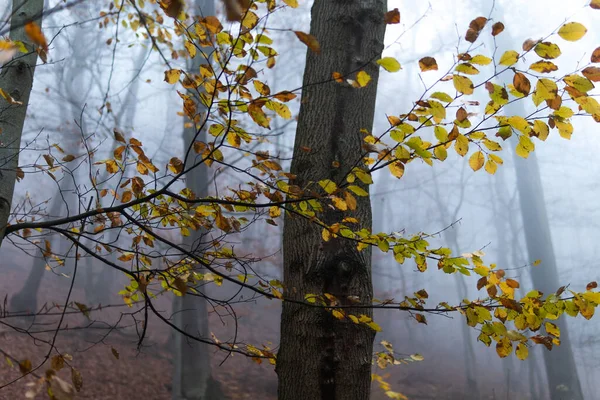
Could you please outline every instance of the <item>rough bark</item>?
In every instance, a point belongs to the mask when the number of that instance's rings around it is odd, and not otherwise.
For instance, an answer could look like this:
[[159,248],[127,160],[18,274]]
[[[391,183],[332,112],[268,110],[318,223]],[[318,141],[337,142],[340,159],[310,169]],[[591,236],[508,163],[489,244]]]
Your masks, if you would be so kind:
[[14,99],[22,104],[8,104],[5,99],[0,99],[0,128],[2,133],[0,147],[0,245],[4,237],[5,229],[9,219],[16,180],[16,175],[20,150],[20,144],[37,60],[37,53],[33,50],[33,46],[25,33],[24,26],[27,21],[40,17],[38,22],[41,26],[41,17],[43,10],[43,0],[13,0],[12,5],[10,39],[14,41],[22,41],[30,52],[27,54],[17,53],[14,58],[3,66],[0,73],[0,87]]
[[[521,211],[528,253],[530,260],[541,260],[540,265],[531,269],[532,285],[547,296],[555,292],[560,286],[556,263],[540,177],[536,156],[532,153],[527,160],[516,157],[515,164]],[[548,382],[550,395],[552,400],[582,400],[583,396],[578,376],[577,369],[569,338],[569,333],[564,318],[553,322],[560,328],[561,336],[561,345],[553,347],[552,351],[543,351],[544,361]]]
[[[194,341],[176,332],[173,337],[174,351],[174,364],[172,394],[173,400],[218,400],[223,398],[219,383],[211,377],[210,354],[209,345]],[[205,297],[186,295],[181,297],[176,297],[173,304],[174,321],[177,327],[183,330],[191,336],[205,338],[209,337],[207,303]],[[186,186],[199,198],[208,197],[208,169],[205,164],[201,164],[189,172],[186,176]],[[200,158],[196,157],[192,147],[194,141],[204,141],[205,131],[197,135],[196,127],[184,127],[184,150],[189,153],[185,164],[186,169],[194,165]],[[202,230],[192,231],[190,236],[184,238],[184,245],[190,252],[201,253],[203,249],[202,241],[206,232]],[[215,7],[214,0],[195,0],[195,11],[203,16],[215,15]],[[202,64],[207,62],[204,56],[200,54],[188,61],[187,70],[196,73]],[[198,101],[198,113],[206,112],[201,107],[202,103]],[[190,95],[197,97],[198,93],[191,91]],[[199,286],[197,289],[201,294],[204,290]],[[204,49],[207,55],[211,49]]]
[[[362,0],[332,1],[316,0],[312,9],[311,33],[320,42],[321,54],[308,51],[303,86],[302,103],[299,115],[291,172],[296,176],[291,183],[302,188],[325,178],[344,184],[347,172],[355,165],[364,166],[361,159],[362,129],[372,130],[379,67],[373,62],[381,57],[385,28],[383,15],[386,10],[386,0]],[[326,310],[284,302],[281,323],[281,339],[276,369],[279,378],[278,393],[279,400],[367,400],[370,394],[372,349],[375,332],[366,326],[335,318]],[[306,294],[332,293],[344,304],[347,296],[358,296],[362,304],[372,304],[371,253],[369,249],[359,252],[355,243],[340,238],[323,243],[320,228],[303,218],[286,213],[283,243],[285,296],[302,302]],[[360,221],[359,228],[371,229],[371,205],[368,197],[359,197],[356,211],[344,214],[330,209],[321,214],[320,219],[329,224],[338,222],[345,216],[354,216]],[[373,78],[368,86],[360,89],[330,81],[332,72],[350,75],[362,69]],[[348,310],[348,313],[372,315],[372,309]],[[302,151],[303,147],[311,148],[310,152]]]

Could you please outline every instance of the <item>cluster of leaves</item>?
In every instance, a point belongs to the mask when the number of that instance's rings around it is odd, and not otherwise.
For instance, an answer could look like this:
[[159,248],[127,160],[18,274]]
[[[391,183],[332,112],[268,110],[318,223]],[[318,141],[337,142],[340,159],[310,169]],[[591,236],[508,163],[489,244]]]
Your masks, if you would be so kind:
[[[203,256],[170,262],[168,268],[158,272],[152,266],[152,260],[139,250],[142,244],[151,247],[156,239],[152,227],[178,227],[183,237],[200,228],[210,231],[239,232],[251,221],[235,213],[268,209],[262,214],[268,223],[275,225],[283,210],[308,219],[321,226],[323,242],[339,238],[355,241],[359,250],[375,245],[383,252],[392,252],[399,265],[412,259],[421,273],[428,268],[428,261],[434,261],[443,273],[481,274],[478,288],[487,290],[487,298],[453,306],[443,303],[432,309],[426,308],[427,291],[421,290],[401,301],[386,301],[373,306],[396,307],[411,311],[418,322],[426,323],[424,312],[462,312],[470,326],[481,326],[480,340],[489,345],[492,340],[498,342],[500,356],[507,356],[512,341],[518,341],[517,356],[524,358],[528,340],[546,345],[551,342],[537,335],[527,339],[523,332],[536,332],[543,324],[558,339],[557,331],[546,320],[559,315],[544,311],[552,302],[530,294],[519,300],[514,300],[514,290],[519,284],[494,266],[485,266],[479,253],[454,257],[448,248],[432,246],[429,241],[437,235],[422,234],[406,237],[400,233],[376,233],[354,227],[359,221],[350,215],[330,225],[322,221],[323,211],[329,207],[345,212],[356,210],[358,197],[369,195],[363,186],[373,184],[372,173],[386,166],[395,177],[402,178],[407,164],[418,159],[430,165],[446,160],[450,148],[464,158],[473,147],[468,163],[474,171],[483,168],[492,175],[501,163],[502,142],[514,135],[518,137],[516,153],[525,158],[535,148],[534,140],[544,141],[555,127],[562,137],[569,138],[573,130],[570,117],[585,114],[600,120],[600,104],[588,94],[600,77],[600,69],[592,65],[582,67],[580,71],[557,78],[550,76],[558,67],[552,61],[561,55],[560,46],[549,41],[552,35],[542,41],[525,41],[522,52],[507,50],[497,59],[482,54],[460,53],[448,73],[429,88],[407,113],[388,117],[390,128],[378,136],[363,129],[366,170],[358,165],[346,174],[344,183],[322,180],[303,188],[290,184],[291,177],[267,151],[252,153],[253,181],[225,196],[198,199],[187,189],[172,193],[170,182],[157,190],[147,188],[139,176],[124,181],[120,187],[122,205],[113,211],[126,218],[134,252],[123,252],[119,260],[147,271],[134,273],[131,283],[122,293],[128,302],[140,300],[140,295],[149,295],[148,286],[153,280],[160,281],[160,289],[184,294],[199,281],[210,281],[219,284],[225,279],[246,286],[248,275],[229,275],[236,256],[232,249],[215,240]],[[165,82],[182,86],[183,113],[194,127],[207,130],[212,142],[195,141],[192,151],[198,156],[194,165],[186,169],[186,161],[173,157],[166,167],[172,183],[200,164],[229,166],[226,153],[262,139],[246,127],[249,122],[260,128],[269,129],[272,117],[292,118],[286,103],[297,95],[288,91],[272,94],[268,84],[259,80],[252,63],[264,60],[268,68],[275,67],[277,54],[259,12],[261,4],[267,14],[276,9],[275,1],[259,1],[244,9],[236,23],[226,30],[216,16],[196,18],[190,26],[182,24],[187,18],[182,8],[172,13],[165,2],[158,3],[165,13],[174,19],[174,31],[183,38],[183,49],[175,52],[180,56],[206,58],[197,75],[176,67],[165,70]],[[123,144],[114,150],[114,158],[102,161],[109,173],[123,172],[131,165],[140,176],[159,171],[145,155],[140,142],[132,137],[127,144],[122,136],[115,133],[115,139]],[[327,309],[336,317],[381,330],[368,316],[347,314],[341,300],[328,293],[305,294],[306,303]],[[370,83],[370,77],[363,69],[345,77],[334,71],[331,78],[342,85],[350,85],[358,90]],[[530,98],[537,111],[526,117],[501,115],[501,111],[508,104]],[[555,34],[566,41],[577,41],[587,32],[584,26],[570,21],[559,28]],[[572,293],[576,299],[566,300],[556,297],[556,304],[569,304],[570,314],[581,312],[579,306],[596,307],[587,294]],[[480,16],[471,22],[465,37],[468,42],[474,43],[485,30],[488,20]],[[255,290],[268,297],[286,300],[280,282],[261,283]],[[302,32],[293,32],[311,51],[320,52],[316,38]],[[390,73],[402,69],[394,57],[384,57],[376,62]],[[490,98],[478,120],[479,102],[465,99],[482,90]],[[422,73],[440,68],[433,57],[424,57],[419,62]],[[399,23],[399,11],[393,10],[386,14],[386,23]],[[494,67],[488,78],[473,82],[482,68]],[[541,58],[523,67],[524,56],[532,51]],[[502,33],[505,25],[498,22],[491,27],[492,38]],[[504,74],[512,76],[512,84],[493,83]],[[197,262],[209,270],[206,275],[193,272]],[[505,328],[506,321],[514,322],[518,334]],[[591,55],[591,63],[599,62],[600,48]],[[119,224],[120,218],[111,218],[112,224]],[[157,32],[147,31],[150,39]],[[387,136],[393,144],[384,143]]]
[[[573,133],[572,116],[588,115],[600,123],[600,103],[589,93],[600,79],[600,68],[593,64],[600,62],[600,47],[591,52],[590,63],[571,73],[557,77],[551,75],[559,68],[553,61],[562,54],[559,45],[550,41],[555,35],[568,42],[578,41],[588,30],[580,23],[568,22],[547,38],[536,41],[526,40],[521,51],[506,50],[498,59],[481,54],[471,54],[470,50],[458,54],[448,73],[427,89],[409,112],[396,116],[388,116],[390,128],[378,135],[363,130],[366,171],[358,166],[345,175],[345,182],[320,181],[296,195],[297,187],[291,193],[301,201],[288,207],[296,214],[302,215],[323,226],[322,237],[325,242],[337,238],[356,241],[358,250],[375,245],[383,252],[392,251],[397,262],[401,264],[412,258],[420,272],[427,270],[427,260],[435,260],[439,269],[446,273],[479,274],[478,289],[486,288],[487,298],[454,306],[443,303],[432,309],[424,307],[428,293],[423,290],[397,304],[401,309],[412,311],[458,311],[466,315],[468,325],[481,328],[480,340],[488,346],[496,340],[498,354],[503,358],[512,352],[512,343],[517,341],[516,356],[521,359],[527,358],[527,343],[542,344],[548,348],[560,344],[558,328],[551,322],[565,312],[570,316],[581,314],[588,319],[598,304],[594,299],[597,292],[571,293],[572,297],[561,298],[564,288],[549,296],[534,291],[515,301],[514,292],[520,285],[515,279],[505,278],[505,271],[493,265],[484,266],[480,252],[456,257],[446,248],[431,247],[427,239],[436,235],[422,234],[407,238],[397,233],[372,233],[364,229],[356,230],[351,227],[358,220],[348,216],[333,224],[325,224],[319,217],[322,210],[329,207],[346,212],[356,209],[356,197],[369,194],[355,182],[365,185],[373,184],[372,173],[386,166],[395,177],[402,178],[406,165],[418,159],[429,165],[445,161],[451,148],[460,156],[465,157],[471,152],[467,162],[474,171],[483,168],[492,175],[504,161],[498,154],[502,149],[502,142],[516,135],[515,153],[525,159],[535,148],[535,140],[545,141],[554,128],[562,138],[569,139]],[[334,307],[339,301],[326,294],[306,294],[308,300],[329,308],[335,317],[361,323],[360,319]],[[331,78],[342,85],[348,84],[359,90],[370,83],[370,77],[363,69],[348,77],[334,71]],[[506,105],[530,99],[536,110],[527,116],[502,115]],[[465,37],[472,44],[480,37],[488,21],[484,16],[472,20]],[[422,73],[439,69],[437,62],[433,57],[424,57],[418,62]],[[401,67],[393,57],[385,57],[377,62],[389,72],[397,72]],[[490,99],[481,112],[479,101],[466,100],[466,96],[475,96],[479,89]],[[505,26],[499,21],[490,28],[493,39],[503,32]],[[482,68],[494,67],[489,77],[473,82]],[[525,55],[534,52],[540,58],[525,65]],[[418,312],[413,314],[418,322],[426,323],[425,314]],[[505,85],[493,81],[504,79],[507,74],[513,82]],[[535,333],[544,326],[546,336]],[[507,323],[513,323],[515,330],[508,330]],[[451,85],[453,91],[441,91]],[[393,143],[385,143],[388,136]],[[528,338],[527,331],[535,334]]]
[[[517,300],[514,295],[519,283],[493,264],[485,265],[480,252],[455,257],[449,249],[431,244],[438,234],[375,233],[357,227],[360,221],[352,215],[358,204],[357,197],[368,196],[367,186],[373,184],[372,173],[387,167],[392,175],[401,179],[408,164],[418,159],[430,165],[447,160],[450,148],[467,159],[472,169],[494,173],[503,161],[499,153],[510,136],[517,136],[516,153],[525,158],[534,150],[536,141],[544,141],[555,128],[567,140],[573,132],[572,116],[587,115],[600,122],[600,104],[589,94],[600,77],[600,48],[593,51],[589,64],[572,73],[555,77],[558,67],[553,61],[562,54],[559,45],[551,41],[557,36],[566,41],[578,41],[587,31],[577,22],[566,23],[546,39],[524,42],[522,51],[506,50],[498,59],[467,50],[459,54],[447,73],[424,92],[407,113],[388,117],[389,129],[377,135],[364,129],[364,165],[355,165],[340,182],[324,179],[301,188],[289,183],[293,176],[267,151],[250,149],[250,145],[265,143],[264,130],[270,130],[273,118],[292,119],[289,103],[298,96],[293,90],[273,93],[267,83],[259,79],[256,62],[274,68],[278,57],[265,18],[281,6],[298,6],[294,0],[267,0],[227,2],[228,28],[215,16],[189,18],[181,1],[175,0],[111,1],[100,25],[103,30],[115,23],[130,29],[164,55],[166,83],[181,87],[182,113],[188,126],[208,133],[209,140],[195,140],[185,157],[172,157],[165,166],[157,165],[146,155],[141,141],[114,130],[115,148],[111,157],[95,163],[91,184],[98,195],[96,207],[81,215],[62,219],[56,230],[87,252],[100,257],[102,251],[119,253],[118,262],[103,261],[129,276],[130,282],[121,292],[126,303],[149,302],[160,293],[171,292],[177,295],[196,295],[199,282],[221,284],[228,281],[267,297],[288,301],[281,281],[264,282],[237,268],[240,258],[223,239],[228,234],[241,232],[258,218],[274,226],[285,211],[307,219],[321,228],[323,243],[340,239],[354,241],[359,250],[375,246],[385,253],[391,252],[400,265],[411,259],[422,273],[433,263],[446,274],[480,275],[477,288],[485,291],[481,299],[464,301],[454,306],[443,302],[432,308],[427,307],[428,292],[423,289],[402,300],[377,301],[365,307],[392,308],[409,311],[419,323],[427,323],[425,313],[461,312],[466,318],[467,324],[480,330],[479,340],[489,346],[493,341],[501,358],[515,352],[519,359],[526,359],[530,342],[550,348],[560,343],[560,331],[551,321],[563,315],[591,317],[600,301],[594,282],[582,293],[571,291],[568,298],[564,288],[545,297],[536,290]],[[231,168],[250,180],[219,195],[199,198],[188,189],[176,189],[187,173],[201,165]],[[329,293],[305,294],[304,306],[324,308],[335,317],[381,330],[369,316],[347,312],[363,305],[360,299],[339,299]],[[174,228],[182,237],[202,228],[212,235],[201,255],[187,251],[164,234]],[[371,78],[363,69],[346,76],[332,70],[332,81],[360,90],[370,84]],[[122,228],[132,241],[128,250],[98,240],[107,229]],[[8,229],[27,240],[32,230],[53,227],[53,221],[20,221]],[[503,115],[504,106],[529,99],[536,110],[527,116]],[[481,16],[472,21],[464,38],[474,44],[486,30],[488,20]],[[258,360],[266,358],[273,364],[276,358],[271,348],[247,345],[242,352]],[[391,344],[384,344],[386,351],[376,355],[374,362],[381,367],[404,362],[394,356]],[[204,61],[198,71],[187,71],[172,64],[180,57],[201,57]],[[151,254],[158,241],[184,255],[176,259],[160,256],[160,262]],[[321,52],[317,39],[302,31],[290,31],[313,52]],[[66,154],[59,163],[50,153],[45,158],[49,173],[78,159]],[[119,179],[119,184],[111,188],[93,178],[101,168]],[[391,73],[402,69],[394,57],[372,60]],[[434,57],[424,57],[418,62],[422,73],[440,69]],[[345,215],[333,224],[324,222],[323,213],[331,208]],[[234,166],[232,154],[243,153],[250,167],[244,169]],[[385,24],[399,23],[400,15],[397,9],[385,14]],[[380,376],[374,376],[391,398],[400,398]],[[228,350],[238,349],[236,343],[222,343],[214,336],[211,343]],[[482,111],[478,101],[468,99],[480,93],[490,98]],[[491,28],[491,37],[502,34],[505,26],[497,21]],[[101,207],[99,199],[109,196],[114,199],[110,207]],[[534,53],[540,58],[526,65],[524,55]],[[0,46],[19,49],[19,43],[0,42]],[[85,238],[96,244],[93,249],[80,244]],[[45,43],[32,31],[40,48]],[[170,50],[170,60],[161,51],[164,47]],[[173,44],[173,37],[181,38],[181,46]],[[507,75],[512,83],[499,84]],[[250,220],[245,216],[248,211],[256,216]],[[591,5],[594,10],[600,6],[595,0]],[[44,256],[53,257],[50,247]],[[198,264],[207,272],[198,273]],[[489,67],[489,75],[480,72]]]

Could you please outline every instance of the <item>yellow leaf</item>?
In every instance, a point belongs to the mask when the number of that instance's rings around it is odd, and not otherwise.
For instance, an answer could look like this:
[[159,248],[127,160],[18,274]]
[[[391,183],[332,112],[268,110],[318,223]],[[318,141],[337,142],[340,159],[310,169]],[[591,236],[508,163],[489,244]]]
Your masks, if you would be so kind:
[[246,28],[249,29],[253,29],[258,23],[259,19],[257,15],[253,12],[251,11],[247,11],[244,15],[242,22],[241,20],[241,25]]
[[455,142],[455,150],[460,156],[464,156],[466,155],[468,151],[469,143],[467,137],[461,134],[458,134],[458,135]]
[[549,134],[549,129],[548,125],[544,122],[540,120],[534,120],[534,125],[532,130],[535,136],[537,136],[539,140],[545,141],[547,138]]
[[492,59],[486,56],[482,55],[476,55],[469,60],[470,63],[480,65],[487,65],[491,63],[492,61]]
[[401,65],[400,64],[395,58],[391,57],[385,57],[377,61],[378,64],[383,67],[386,71],[391,72],[396,72],[400,70],[401,69]]
[[404,168],[404,164],[398,161],[397,161],[388,165],[388,167],[393,176],[399,179],[403,176],[405,167]]
[[600,104],[595,98],[587,96],[583,96],[574,99],[576,103],[580,105],[582,109],[590,114],[595,115],[600,115]]
[[447,103],[451,103],[453,100],[453,98],[451,96],[444,92],[435,92],[429,97],[434,98]]
[[348,188],[350,190],[355,194],[362,197],[368,196],[368,192],[366,191],[362,188],[356,185],[349,185]]
[[174,84],[178,82],[182,71],[178,69],[172,69],[165,71],[165,81],[170,84]]
[[460,63],[455,69],[455,71],[465,74],[470,75],[475,75],[479,74],[479,70],[469,63]]
[[587,300],[600,305],[600,292],[595,292],[589,291],[582,294],[582,297]]
[[326,179],[319,181],[319,185],[329,194],[331,194],[335,192],[338,188],[336,184],[336,183],[331,180],[327,179]]
[[266,107],[274,111],[281,117],[285,119],[290,119],[292,116],[291,112],[287,105],[277,102],[273,101],[269,101],[266,103]]
[[354,168],[352,172],[356,175],[361,182],[365,184],[373,184],[373,180],[369,172],[365,171],[360,168],[356,167],[358,168]]
[[531,129],[527,121],[527,120],[522,117],[518,116],[510,116],[507,121],[510,126],[515,129],[519,131],[524,133],[528,133]]
[[345,200],[336,196],[332,196],[332,202],[335,207],[340,210],[345,211],[348,209],[348,205]]
[[485,164],[485,171],[492,175],[497,171],[497,165],[493,160],[489,159],[488,160]]
[[528,347],[523,343],[519,343],[517,346],[515,353],[518,359],[523,360],[527,359],[528,357]]
[[561,55],[561,51],[558,45],[550,42],[539,42],[534,49],[534,50],[539,56],[545,59],[555,59]]
[[474,153],[473,153],[469,159],[469,164],[473,171],[476,171],[482,168],[485,160],[482,151],[478,151]]
[[534,150],[535,146],[534,144],[529,137],[530,136],[525,135],[521,135],[519,138],[519,143],[516,148],[516,154],[521,157],[524,158],[528,158],[529,154]]
[[114,160],[108,160],[105,165],[106,167],[107,172],[112,173],[110,174],[116,173],[119,171],[119,167],[118,166]]
[[269,209],[269,215],[271,218],[275,218],[280,216],[281,214],[281,210],[279,207],[275,206],[271,206]]
[[435,147],[433,152],[436,158],[440,160],[440,161],[444,161],[447,157],[447,151],[445,147],[443,146],[438,146],[436,147]]
[[130,190],[123,192],[122,196],[121,197],[121,201],[122,203],[126,203],[130,201],[131,201],[133,194]]
[[322,239],[326,242],[328,242],[331,238],[331,233],[328,228],[324,228],[322,231]]
[[283,0],[284,3],[293,8],[297,8],[298,6],[299,5],[297,0]]
[[368,84],[371,79],[371,77],[364,71],[362,70],[358,72],[356,77],[356,81],[360,87],[364,87]]
[[561,137],[566,139],[570,139],[573,132],[573,125],[569,122],[560,121],[556,120],[555,123]]
[[455,89],[459,92],[468,95],[473,94],[474,88],[473,82],[468,78],[463,76],[458,75],[454,75],[453,77],[453,81]]
[[270,94],[270,90],[269,86],[262,82],[258,80],[253,80],[253,84],[258,93],[263,96],[269,96]]
[[536,93],[540,99],[545,100],[550,100],[554,99],[558,92],[558,88],[555,82],[549,79],[543,78],[539,79],[536,85]]
[[197,50],[195,46],[192,42],[186,40],[184,43],[184,45],[189,54],[192,58],[196,56]]
[[512,344],[508,338],[506,337],[502,337],[498,342],[496,346],[496,350],[498,354],[501,358],[504,358],[511,354],[513,349]]
[[550,322],[546,322],[545,325],[545,329],[548,334],[558,338],[559,336],[560,338],[560,331],[559,327],[554,324]]
[[558,66],[557,66],[553,63],[549,61],[537,61],[539,62],[532,63],[529,68],[537,72],[544,73],[549,73],[558,70]]
[[500,59],[499,64],[505,66],[510,66],[514,64],[518,61],[518,57],[519,55],[516,51],[512,50],[508,50],[502,55]]
[[380,326],[376,323],[373,321],[371,321],[366,324],[370,327],[370,328],[377,332],[380,332],[382,330]]
[[565,24],[560,28],[558,32],[559,36],[565,40],[570,41],[576,41],[582,38],[586,34],[587,30],[584,25],[576,22],[570,22]]
[[344,319],[345,316],[343,312],[339,310],[335,309],[332,312],[332,314],[335,318],[340,319],[338,320]]
[[563,80],[566,84],[576,89],[581,92],[586,93],[594,88],[594,84],[588,79],[582,76],[575,74],[566,76]]

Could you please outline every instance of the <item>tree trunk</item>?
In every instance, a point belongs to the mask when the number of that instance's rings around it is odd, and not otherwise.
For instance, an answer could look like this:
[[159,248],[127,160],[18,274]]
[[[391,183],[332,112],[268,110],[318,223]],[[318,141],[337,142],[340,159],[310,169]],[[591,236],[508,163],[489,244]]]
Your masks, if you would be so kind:
[[25,32],[24,26],[27,21],[40,17],[37,23],[41,25],[41,17],[43,10],[43,0],[13,0],[12,5],[10,39],[14,41],[20,41],[26,44],[29,53],[25,55],[18,53],[14,59],[3,65],[0,74],[0,88],[21,104],[8,104],[5,99],[0,100],[0,128],[2,133],[0,147],[0,245],[3,240],[6,226],[10,215],[19,157],[21,140],[37,59],[37,54]]
[[[209,345],[191,340],[180,333],[174,333],[173,339],[174,345],[174,364],[172,394],[172,400],[218,400],[223,398],[219,383],[211,378],[210,353]],[[180,297],[175,297],[173,304],[174,319],[175,325],[194,337],[209,338],[207,302],[204,297],[188,295]],[[201,164],[186,174],[186,186],[199,198],[208,197],[208,170],[206,164]],[[191,252],[201,255],[203,250],[202,241],[207,231],[201,230],[191,231],[190,236],[184,238],[184,246]],[[198,134],[193,123],[191,127],[184,127],[183,135],[185,152],[193,148],[193,141],[205,141],[205,132]],[[194,13],[203,16],[215,15],[215,7],[214,0],[196,0]],[[201,64],[207,62],[203,54],[198,54],[188,61],[187,70],[196,74]],[[195,164],[199,159],[192,149],[185,164],[186,169]],[[198,113],[206,112],[198,101]],[[188,93],[197,99],[198,93],[191,91]],[[206,54],[210,54],[211,49],[203,49]],[[198,286],[197,290],[202,293],[203,289]]]
[[[520,206],[529,261],[541,260],[541,265],[531,268],[531,275],[534,288],[542,292],[546,296],[555,292],[560,286],[550,230],[536,154],[531,152],[527,160],[514,155],[517,186],[519,196]],[[543,351],[544,362],[551,400],[579,400],[583,398],[565,319],[561,318],[553,322],[559,327],[561,335],[560,340],[562,345],[553,347],[552,351]],[[506,116],[518,115],[524,116],[528,114],[524,108],[523,101],[506,105],[502,110]],[[497,37],[498,46],[505,48],[518,48],[519,44],[507,32]],[[507,8],[500,8],[501,13],[509,20],[510,13]],[[514,148],[516,141],[511,139],[511,144]]]
[[[383,45],[385,26],[383,18],[386,8],[386,0],[362,0],[332,1],[316,0],[312,8],[311,34],[316,37],[321,47],[320,55],[308,50],[291,173],[296,176],[291,183],[303,188],[311,182],[327,179],[344,184],[347,172],[355,165],[364,167],[361,157],[362,129],[372,130],[379,68],[374,61],[380,58]],[[278,396],[280,400],[366,400],[370,396],[372,351],[375,332],[364,325],[334,318],[329,311],[283,302],[281,325],[281,338],[276,370],[279,379]],[[343,303],[348,296],[359,296],[361,304],[372,304],[371,260],[370,248],[359,253],[354,242],[341,239],[333,239],[326,243],[322,242],[321,233],[322,229],[304,218],[286,213],[283,244],[285,296],[302,302],[306,294],[332,293]],[[356,211],[343,213],[329,209],[319,216],[327,224],[338,222],[345,216],[353,216],[359,220],[358,228],[371,229],[371,206],[369,197],[359,197]],[[367,86],[359,89],[331,81],[332,72],[339,72],[352,78],[362,68],[373,78]],[[347,313],[373,315],[370,309],[351,310]],[[303,152],[302,147],[309,147],[311,151]]]
[[[531,153],[527,161],[515,156],[515,164],[523,224],[528,253],[530,260],[541,260],[540,265],[531,268],[533,286],[547,296],[555,292],[560,286],[550,230],[545,204],[539,170],[535,154]],[[561,345],[553,347],[551,351],[543,352],[551,400],[582,400],[583,396],[571,347],[567,326],[565,319],[560,319],[553,322],[560,328],[560,334]]]

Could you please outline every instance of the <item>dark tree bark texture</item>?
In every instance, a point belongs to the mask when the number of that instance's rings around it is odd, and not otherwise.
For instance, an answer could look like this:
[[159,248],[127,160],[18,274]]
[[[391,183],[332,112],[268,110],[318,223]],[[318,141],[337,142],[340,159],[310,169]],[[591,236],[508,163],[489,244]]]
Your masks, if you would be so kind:
[[[318,180],[330,179],[339,185],[345,183],[347,174],[355,165],[364,168],[361,129],[372,130],[378,77],[378,65],[374,62],[381,57],[385,30],[384,15],[387,6],[385,0],[316,0],[312,8],[311,35],[315,36],[321,47],[320,54],[308,50],[302,97],[291,170],[296,177],[289,183],[316,191]],[[284,301],[281,324],[281,340],[276,369],[279,379],[278,394],[279,400],[367,400],[370,394],[372,349],[375,332],[363,324],[355,324],[347,319],[338,320],[327,310],[312,308]],[[286,213],[283,244],[285,296],[302,302],[306,294],[331,293],[344,303],[348,296],[357,296],[362,304],[372,304],[371,249],[358,251],[355,242],[338,238],[324,243],[321,234],[322,229],[306,219],[292,213]],[[327,224],[338,222],[349,215],[358,219],[357,228],[371,229],[371,206],[369,197],[359,197],[356,211],[346,213],[326,208],[318,217]],[[333,71],[353,79],[360,70],[367,72],[372,79],[366,87],[354,88],[345,83],[331,81]],[[351,310],[347,313],[372,317],[371,309]]]

